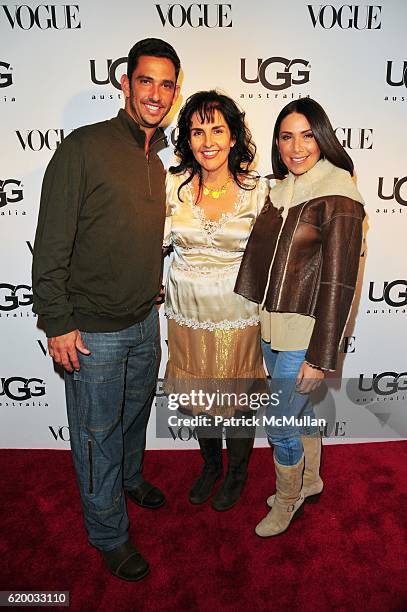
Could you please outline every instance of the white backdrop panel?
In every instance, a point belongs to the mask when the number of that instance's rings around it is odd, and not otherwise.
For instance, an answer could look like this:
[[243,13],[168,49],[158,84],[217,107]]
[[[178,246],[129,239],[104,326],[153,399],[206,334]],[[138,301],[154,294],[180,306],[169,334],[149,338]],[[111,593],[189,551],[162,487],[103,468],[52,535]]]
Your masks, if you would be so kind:
[[[390,386],[385,389],[399,411],[405,406],[406,366],[405,356],[407,293],[405,245],[407,211],[406,122],[407,84],[407,53],[404,41],[407,5],[403,0],[381,0],[380,4],[329,2],[237,0],[226,3],[163,3],[123,0],[110,3],[82,0],[77,5],[55,0],[44,6],[36,2],[0,4],[0,110],[1,114],[0,217],[0,391],[1,447],[67,448],[69,444],[62,379],[45,353],[46,338],[31,310],[31,252],[35,231],[42,177],[47,163],[63,137],[76,127],[113,116],[124,102],[116,83],[126,66],[121,60],[135,41],[150,36],[162,37],[175,46],[182,63],[182,97],[166,128],[170,136],[180,104],[197,89],[219,88],[237,100],[245,111],[258,148],[257,167],[262,175],[271,175],[270,153],[273,124],[280,109],[290,101],[310,94],[325,107],[341,140],[353,158],[367,209],[366,241],[358,291],[359,299],[347,328],[347,354],[342,369],[343,377],[379,378],[382,372],[391,372]],[[341,395],[339,400],[333,391],[327,410],[334,405],[335,419],[340,425],[328,442],[343,441],[352,432],[353,402]],[[156,439],[154,406],[147,439],[148,448],[170,448],[195,446],[194,440]],[[393,437],[394,431],[370,412],[371,437]],[[163,355],[161,374],[166,365],[166,322],[162,321]],[[171,148],[162,155],[167,166],[172,158]],[[188,438],[190,433],[183,431],[179,437]]]

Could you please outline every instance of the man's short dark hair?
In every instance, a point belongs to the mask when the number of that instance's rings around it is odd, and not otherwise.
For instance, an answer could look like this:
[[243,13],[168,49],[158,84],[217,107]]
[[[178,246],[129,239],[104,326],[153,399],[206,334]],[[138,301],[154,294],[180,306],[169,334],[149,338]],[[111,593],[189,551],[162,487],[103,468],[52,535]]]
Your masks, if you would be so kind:
[[161,57],[169,59],[173,64],[175,69],[176,81],[178,78],[180,67],[180,60],[175,50],[169,43],[157,38],[148,38],[137,42],[130,50],[128,56],[127,75],[130,80],[134,71],[137,67],[139,56],[146,56]]

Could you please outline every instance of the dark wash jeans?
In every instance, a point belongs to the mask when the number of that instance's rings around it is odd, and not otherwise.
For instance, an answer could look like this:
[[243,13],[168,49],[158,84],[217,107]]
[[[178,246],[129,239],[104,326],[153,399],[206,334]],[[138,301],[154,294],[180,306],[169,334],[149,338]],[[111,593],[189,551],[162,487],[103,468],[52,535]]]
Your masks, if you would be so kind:
[[119,332],[103,333],[81,332],[85,345],[91,352],[91,356],[79,355],[80,371],[65,375],[66,400],[72,452],[79,486],[85,521],[90,543],[101,550],[110,550],[127,541],[129,524],[124,493],[124,489],[132,489],[143,482],[142,465],[147,423],[155,391],[160,355],[158,313],[155,306],[145,320]]

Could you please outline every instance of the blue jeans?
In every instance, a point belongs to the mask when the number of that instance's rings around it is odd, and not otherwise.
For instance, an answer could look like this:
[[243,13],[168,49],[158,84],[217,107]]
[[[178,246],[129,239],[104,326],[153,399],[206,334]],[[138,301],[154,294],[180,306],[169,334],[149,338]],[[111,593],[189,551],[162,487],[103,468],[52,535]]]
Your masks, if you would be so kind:
[[[274,417],[280,420],[284,414],[287,418],[294,417],[294,419],[308,417],[314,420],[315,414],[308,394],[300,394],[296,389],[296,380],[300,367],[304,360],[306,350],[286,351],[277,351],[272,349],[268,343],[262,341],[263,353],[267,369],[272,379],[272,393],[278,393],[279,404],[275,406],[271,402],[266,411],[267,418]],[[315,426],[301,426],[294,425],[266,425],[265,429],[269,440],[274,446],[274,455],[277,462],[283,465],[294,465],[299,462],[303,454],[303,448],[300,435],[314,435],[319,429]]]
[[121,331],[106,333],[81,332],[85,345],[92,353],[88,356],[79,354],[80,371],[65,375],[66,400],[72,453],[78,481],[85,521],[90,543],[101,550],[111,550],[128,540],[129,523],[123,489],[135,488],[144,481],[141,471],[145,441],[146,428],[155,391],[160,355],[160,343],[157,311],[155,306],[145,320]]

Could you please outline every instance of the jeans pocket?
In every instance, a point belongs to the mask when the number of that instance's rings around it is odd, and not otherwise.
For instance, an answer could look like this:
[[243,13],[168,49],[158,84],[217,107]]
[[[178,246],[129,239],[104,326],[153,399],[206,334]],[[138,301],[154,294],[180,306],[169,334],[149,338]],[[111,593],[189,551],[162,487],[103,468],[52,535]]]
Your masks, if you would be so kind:
[[119,380],[123,377],[125,368],[125,360],[122,360],[114,362],[98,363],[86,360],[86,358],[80,360],[80,370],[73,373],[74,380],[89,383],[100,384],[113,382]]
[[121,417],[124,395],[125,367],[125,360],[114,363],[98,364],[88,364],[81,368],[79,372],[74,372],[74,382],[76,403],[80,416],[80,425],[90,432],[105,434],[115,427]]

